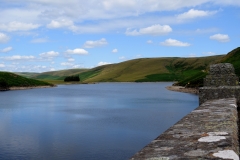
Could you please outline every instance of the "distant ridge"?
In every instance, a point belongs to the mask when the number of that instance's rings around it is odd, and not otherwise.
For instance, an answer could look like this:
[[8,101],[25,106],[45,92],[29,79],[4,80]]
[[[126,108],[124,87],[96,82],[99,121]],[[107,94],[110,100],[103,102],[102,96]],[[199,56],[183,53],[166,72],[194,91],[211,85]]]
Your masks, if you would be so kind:
[[[144,58],[127,61],[121,63],[108,65],[100,67],[94,68],[85,72],[81,73],[80,76],[84,77],[84,82],[147,82],[170,81],[178,81],[190,77],[190,76],[205,72],[207,66],[211,63],[213,63],[223,57],[222,55],[218,56],[203,57],[195,58],[179,58],[173,57],[175,58]],[[85,77],[86,73],[90,76]]]

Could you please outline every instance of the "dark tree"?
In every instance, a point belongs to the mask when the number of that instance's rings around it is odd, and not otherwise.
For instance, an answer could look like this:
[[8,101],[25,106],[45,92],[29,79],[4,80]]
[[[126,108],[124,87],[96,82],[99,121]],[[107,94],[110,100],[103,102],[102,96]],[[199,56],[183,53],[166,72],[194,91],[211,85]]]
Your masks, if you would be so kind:
[[64,83],[65,82],[78,81],[79,83],[80,79],[78,75],[75,76],[69,76],[64,79]]
[[1,78],[0,79],[0,90],[9,90],[9,86],[6,80]]

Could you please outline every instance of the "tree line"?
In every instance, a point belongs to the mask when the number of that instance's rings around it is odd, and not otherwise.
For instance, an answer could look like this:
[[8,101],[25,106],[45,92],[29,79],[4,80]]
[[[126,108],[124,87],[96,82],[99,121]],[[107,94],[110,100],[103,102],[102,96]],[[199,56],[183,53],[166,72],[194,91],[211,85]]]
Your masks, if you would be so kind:
[[9,86],[6,80],[2,78],[0,78],[0,91],[2,91],[9,90]]
[[79,76],[77,75],[73,76],[69,76],[65,77],[64,82],[68,82],[75,81],[79,82],[80,80]]

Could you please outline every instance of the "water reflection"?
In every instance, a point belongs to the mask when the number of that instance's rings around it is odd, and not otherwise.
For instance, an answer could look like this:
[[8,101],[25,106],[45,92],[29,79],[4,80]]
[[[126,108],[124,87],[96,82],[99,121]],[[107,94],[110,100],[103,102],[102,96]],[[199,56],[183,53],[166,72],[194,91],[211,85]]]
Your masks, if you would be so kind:
[[80,85],[62,85],[55,88],[26,90],[18,91],[0,92],[0,159],[98,159],[127,159],[176,122],[185,115],[198,106],[198,98],[196,95],[173,92],[165,90],[165,85],[171,85],[171,83],[100,83],[102,84]]

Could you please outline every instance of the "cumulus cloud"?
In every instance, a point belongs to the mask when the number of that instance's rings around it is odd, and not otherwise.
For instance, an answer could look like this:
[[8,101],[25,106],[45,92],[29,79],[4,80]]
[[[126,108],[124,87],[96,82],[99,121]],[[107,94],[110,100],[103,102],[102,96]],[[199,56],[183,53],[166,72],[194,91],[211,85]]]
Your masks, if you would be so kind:
[[0,68],[4,68],[6,66],[4,64],[0,64]]
[[11,61],[16,60],[33,60],[36,58],[33,56],[26,56],[16,55],[12,55],[14,56],[5,57],[1,58],[3,59]]
[[118,49],[114,49],[113,48],[112,53],[117,53],[118,51]]
[[71,54],[82,55],[87,55],[88,53],[89,52],[84,49],[78,48],[77,48],[73,50],[68,49],[66,52],[67,54]]
[[31,40],[31,43],[44,43],[48,42],[48,39],[46,38],[39,38]]
[[213,52],[212,52],[204,52],[203,54],[208,56],[212,56],[217,54]]
[[[82,33],[90,32],[93,33],[132,27],[136,27],[140,28],[145,25],[151,25],[154,20],[155,23],[170,24],[164,22],[169,22],[169,17],[155,16],[151,13],[166,11],[174,11],[187,8],[191,8],[205,4],[209,2],[214,5],[234,5],[240,6],[240,2],[235,0],[219,0],[215,1],[211,0],[202,0],[192,1],[180,0],[176,1],[172,0],[165,1],[149,0],[140,0],[136,1],[132,0],[127,1],[121,0],[105,0],[101,1],[97,0],[86,1],[80,0],[69,0],[71,1],[55,0],[50,1],[44,0],[24,0],[12,1],[3,0],[3,6],[0,11],[1,15],[1,22],[3,30],[15,30],[13,29],[8,29],[9,24],[18,20],[22,21],[18,23],[28,24],[23,27],[29,30],[43,26],[51,29],[62,28],[66,28],[72,31],[76,31]],[[204,11],[192,9],[185,13],[178,15],[181,18],[197,17],[211,14],[211,11]],[[172,22],[176,21],[176,16],[170,17]],[[150,12],[151,15],[147,17]]]
[[1,50],[0,51],[1,52],[5,53],[10,51],[14,48],[10,47],[6,47],[8,48],[5,48]]
[[209,16],[217,13],[217,11],[206,11],[200,10],[190,9],[189,11],[181,14],[177,15],[177,18],[181,20],[192,19],[196,18]]
[[127,58],[124,56],[119,57],[120,60],[125,60]]
[[73,24],[75,23],[71,20],[65,19],[61,19],[59,20],[52,20],[48,25],[47,23],[47,28],[53,29],[60,28],[67,28],[73,31],[77,31],[79,29]]
[[107,65],[112,63],[106,62],[100,62],[96,65],[98,66]]
[[40,57],[45,58],[51,58],[55,57],[59,55],[59,52],[51,51],[47,52],[46,52],[39,54]]
[[185,47],[190,46],[190,44],[185,42],[183,42],[173,39],[169,39],[165,40],[165,41],[160,43],[161,45],[166,46],[172,46],[181,47]]
[[230,37],[226,34],[217,34],[210,36],[211,41],[212,40],[216,40],[220,42],[226,42],[230,41]]
[[74,66],[74,64],[72,63],[66,62],[62,62],[61,65],[64,66]]
[[68,62],[74,62],[75,60],[76,59],[70,58],[69,57]]
[[6,34],[0,32],[0,43],[5,43],[9,41],[10,40],[10,36],[9,38]]
[[6,24],[0,24],[0,30],[9,32],[18,31],[27,31],[39,28],[40,26],[39,24],[27,23],[19,22],[15,21],[11,21],[13,22],[10,22]]
[[188,56],[192,58],[197,57],[195,53],[191,53],[192,54],[188,54],[190,55]]
[[168,25],[162,25],[156,24],[158,25],[153,25],[149,27],[138,29],[140,30],[133,30],[129,28],[127,30],[125,33],[127,35],[132,36],[147,35],[158,36],[165,35],[171,32],[172,32],[172,28]]
[[86,41],[83,46],[85,48],[91,48],[100,47],[108,44],[107,40],[104,38],[101,39],[96,41]]

